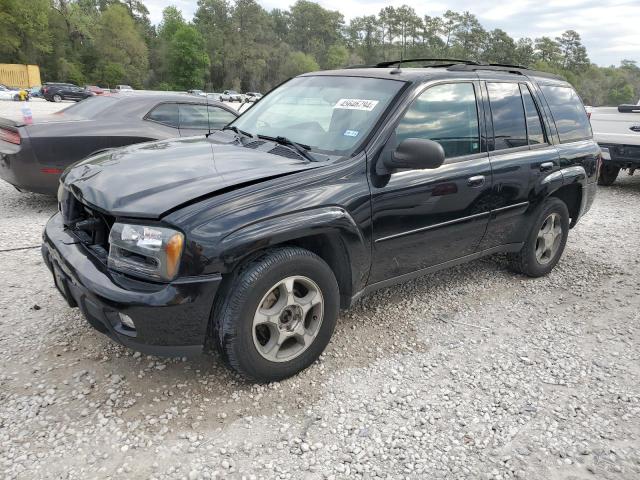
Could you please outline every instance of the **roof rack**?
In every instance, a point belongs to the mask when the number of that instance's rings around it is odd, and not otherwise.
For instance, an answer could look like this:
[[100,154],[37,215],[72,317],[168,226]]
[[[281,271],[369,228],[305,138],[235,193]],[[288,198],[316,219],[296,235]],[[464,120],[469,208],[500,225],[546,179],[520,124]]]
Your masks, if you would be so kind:
[[407,59],[401,59],[397,60],[380,62],[375,65],[376,68],[387,68],[396,65],[399,67],[400,65],[405,63],[424,62],[442,62],[448,64],[456,64],[475,65],[479,65],[476,61],[458,59],[446,58],[409,58]]
[[521,75],[530,74],[541,77],[544,77],[554,79],[565,80],[562,76],[546,72],[533,70],[521,65],[516,65],[493,63],[481,63],[476,65],[470,64],[458,64],[449,66],[447,70],[454,71],[475,71],[479,70],[500,71]]

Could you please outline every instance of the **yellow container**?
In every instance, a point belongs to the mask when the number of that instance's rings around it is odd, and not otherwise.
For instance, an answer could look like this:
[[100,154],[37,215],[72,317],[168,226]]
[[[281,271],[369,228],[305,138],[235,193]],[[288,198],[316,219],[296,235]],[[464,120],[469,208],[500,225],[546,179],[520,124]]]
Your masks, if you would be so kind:
[[17,87],[28,88],[41,85],[40,73],[38,65],[8,64],[0,64],[0,83],[12,87]]

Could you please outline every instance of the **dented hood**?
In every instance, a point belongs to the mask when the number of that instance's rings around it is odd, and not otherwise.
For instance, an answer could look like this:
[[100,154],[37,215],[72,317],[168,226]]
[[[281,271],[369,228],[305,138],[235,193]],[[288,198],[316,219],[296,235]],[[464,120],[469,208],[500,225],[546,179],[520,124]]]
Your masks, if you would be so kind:
[[293,159],[241,146],[233,142],[229,143],[231,136],[219,134],[225,142],[202,136],[153,142],[112,150],[91,157],[70,167],[61,179],[79,200],[116,216],[159,218],[166,212],[197,198],[207,196],[221,190],[316,167],[318,163],[311,163],[301,159]]

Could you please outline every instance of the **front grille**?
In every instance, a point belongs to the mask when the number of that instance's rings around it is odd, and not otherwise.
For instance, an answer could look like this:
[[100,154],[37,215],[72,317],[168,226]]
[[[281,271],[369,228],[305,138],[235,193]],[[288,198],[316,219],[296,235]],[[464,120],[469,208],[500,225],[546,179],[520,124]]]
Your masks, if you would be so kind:
[[59,205],[65,227],[82,243],[93,251],[98,257],[106,259],[109,247],[108,242],[109,233],[112,226],[115,221],[114,217],[104,214],[81,203],[72,193],[65,189]]

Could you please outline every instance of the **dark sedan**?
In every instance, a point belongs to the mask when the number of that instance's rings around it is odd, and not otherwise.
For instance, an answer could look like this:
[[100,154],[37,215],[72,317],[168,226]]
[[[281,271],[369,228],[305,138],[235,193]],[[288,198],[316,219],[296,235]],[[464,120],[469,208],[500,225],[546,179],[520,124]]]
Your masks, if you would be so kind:
[[28,125],[21,121],[0,118],[0,178],[14,185],[17,189],[52,195],[56,194],[60,175],[67,166],[94,153],[108,149],[143,142],[178,137],[201,135],[224,126],[237,117],[237,112],[221,103],[209,101],[208,109],[206,98],[182,95],[163,94],[159,95],[95,96],[71,106],[53,115],[34,116],[32,124]]

